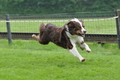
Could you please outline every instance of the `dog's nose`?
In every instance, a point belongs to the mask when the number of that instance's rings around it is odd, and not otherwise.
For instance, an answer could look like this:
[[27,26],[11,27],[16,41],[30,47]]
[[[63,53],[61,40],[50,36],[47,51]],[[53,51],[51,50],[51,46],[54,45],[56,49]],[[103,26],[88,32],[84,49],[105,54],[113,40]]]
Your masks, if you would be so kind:
[[85,33],[86,33],[86,31],[82,31]]

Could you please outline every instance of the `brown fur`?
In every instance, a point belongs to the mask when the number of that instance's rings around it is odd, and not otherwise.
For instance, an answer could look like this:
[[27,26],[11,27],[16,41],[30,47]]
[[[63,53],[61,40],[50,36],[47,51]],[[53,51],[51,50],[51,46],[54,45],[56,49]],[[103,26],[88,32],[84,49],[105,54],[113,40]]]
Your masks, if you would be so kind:
[[[46,26],[43,22],[40,26],[40,30],[39,28],[40,34],[38,36],[34,35],[31,36],[40,43],[46,45],[44,44],[49,44],[47,43],[52,42],[59,46],[60,46],[66,49],[72,49],[73,47],[73,46],[70,41],[68,37],[65,32],[66,31],[65,26],[61,27],[57,27],[57,26],[50,23],[46,24]],[[68,26],[69,31],[71,35],[80,35],[81,31],[80,30],[81,26],[80,28],[79,23],[72,21],[70,21],[66,24],[64,24]]]
[[40,42],[38,43],[45,44],[49,44],[47,43],[52,42],[59,46],[60,46],[66,49],[72,49],[73,46],[70,41],[65,32],[65,28],[63,27],[61,27],[61,28],[54,25],[50,23],[46,24],[46,26],[43,22],[40,26],[40,34],[37,36],[33,35],[32,37],[38,41]]

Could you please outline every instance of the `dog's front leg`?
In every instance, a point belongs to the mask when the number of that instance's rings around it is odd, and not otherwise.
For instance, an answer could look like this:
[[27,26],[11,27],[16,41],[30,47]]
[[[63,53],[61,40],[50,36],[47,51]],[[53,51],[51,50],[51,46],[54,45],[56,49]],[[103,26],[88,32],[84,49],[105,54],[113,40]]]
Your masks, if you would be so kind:
[[88,45],[84,42],[83,42],[79,44],[81,45],[80,46],[83,50],[84,48],[87,52],[91,52],[91,50]]
[[82,57],[77,50],[75,44],[72,49],[69,50],[69,52],[75,56],[82,62],[86,61],[84,60],[86,59]]

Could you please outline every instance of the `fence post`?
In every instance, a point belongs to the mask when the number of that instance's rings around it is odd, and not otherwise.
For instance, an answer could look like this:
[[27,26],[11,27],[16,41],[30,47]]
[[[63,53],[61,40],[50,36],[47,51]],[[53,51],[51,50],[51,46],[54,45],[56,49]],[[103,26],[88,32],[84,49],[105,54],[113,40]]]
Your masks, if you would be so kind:
[[119,48],[120,50],[120,9],[117,9],[116,12],[116,16],[118,16],[118,18],[116,18],[116,22],[117,34],[117,39]]
[[[7,29],[8,39],[9,44],[13,43],[12,42],[12,36],[10,26],[10,22],[6,22]],[[9,21],[10,20],[9,15],[10,14],[6,14],[6,21]]]

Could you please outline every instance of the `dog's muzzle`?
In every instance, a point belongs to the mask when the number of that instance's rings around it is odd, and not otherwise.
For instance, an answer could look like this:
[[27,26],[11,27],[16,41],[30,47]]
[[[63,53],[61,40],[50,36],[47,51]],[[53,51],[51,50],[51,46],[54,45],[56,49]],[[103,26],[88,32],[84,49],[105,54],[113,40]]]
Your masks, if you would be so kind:
[[85,37],[85,35],[86,31],[83,31],[83,33],[78,33],[79,36],[84,37]]

